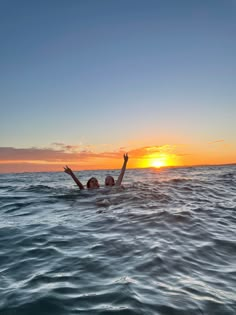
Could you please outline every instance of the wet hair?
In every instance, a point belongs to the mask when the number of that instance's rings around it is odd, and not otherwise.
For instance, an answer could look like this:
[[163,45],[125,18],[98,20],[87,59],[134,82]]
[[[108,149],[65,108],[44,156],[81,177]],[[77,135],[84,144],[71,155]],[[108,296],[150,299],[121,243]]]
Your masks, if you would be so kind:
[[92,177],[87,181],[87,185],[86,183],[88,190],[90,187],[90,182],[95,179],[96,180],[98,180],[94,177]]
[[113,179],[112,180],[112,185],[115,185],[115,181],[113,177],[109,175],[107,177],[106,175],[105,181],[105,185],[108,186],[106,183],[106,180],[109,178]]

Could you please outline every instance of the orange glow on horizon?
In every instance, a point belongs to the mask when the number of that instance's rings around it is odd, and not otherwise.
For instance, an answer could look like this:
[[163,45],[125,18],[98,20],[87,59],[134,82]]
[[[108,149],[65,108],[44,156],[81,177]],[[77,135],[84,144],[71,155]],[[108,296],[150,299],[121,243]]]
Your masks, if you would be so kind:
[[236,164],[236,147],[221,140],[210,143],[200,144],[193,146],[189,144],[184,144],[153,146],[142,146],[135,148],[122,148],[112,151],[107,151],[103,152],[95,151],[67,152],[63,150],[31,148],[20,149],[16,148],[2,148],[0,162],[0,173],[14,172],[63,171],[63,167],[67,165],[76,171],[83,170],[92,170],[121,169],[123,162],[123,156],[127,151],[129,158],[127,169],[138,168],[148,168],[153,167],[155,168],[202,165],[211,165]]
[[181,162],[179,157],[173,154],[163,153],[155,153],[146,155],[142,158],[140,158],[138,165],[138,167],[144,168],[148,167],[152,167],[159,168],[164,167],[177,166],[181,165]]

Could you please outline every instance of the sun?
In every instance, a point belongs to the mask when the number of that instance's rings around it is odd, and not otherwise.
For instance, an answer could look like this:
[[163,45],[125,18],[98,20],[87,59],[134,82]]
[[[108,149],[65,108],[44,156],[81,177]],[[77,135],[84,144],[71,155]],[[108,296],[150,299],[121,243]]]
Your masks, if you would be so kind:
[[158,158],[154,159],[151,161],[150,162],[151,167],[159,168],[162,167],[167,166],[166,161],[163,159]]
[[178,156],[174,154],[158,152],[154,152],[154,153],[144,155],[143,157],[139,159],[139,162],[138,167],[145,168],[151,167],[159,169],[159,168],[166,167],[170,167],[174,166],[181,165],[180,160]]

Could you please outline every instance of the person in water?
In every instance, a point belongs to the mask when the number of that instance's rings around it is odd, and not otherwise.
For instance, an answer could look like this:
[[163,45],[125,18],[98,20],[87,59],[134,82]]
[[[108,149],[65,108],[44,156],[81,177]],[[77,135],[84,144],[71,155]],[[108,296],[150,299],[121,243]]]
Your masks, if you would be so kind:
[[[83,185],[76,176],[70,168],[66,165],[64,168],[64,172],[70,175],[79,188],[82,190],[84,189],[84,187]],[[88,189],[95,189],[100,187],[100,186],[97,179],[95,177],[91,177],[87,182],[87,184],[86,185]]]
[[128,154],[126,154],[128,153],[124,154],[124,162],[122,167],[121,170],[120,174],[116,182],[115,181],[113,177],[109,175],[107,177],[106,175],[105,182],[105,186],[121,186],[121,182],[122,182],[128,160]]
[[[116,182],[115,181],[113,177],[109,175],[105,178],[105,186],[121,186],[121,184],[126,168],[126,167],[128,160],[128,154],[124,154],[124,162],[122,167],[121,172]],[[64,168],[64,172],[70,175],[74,181],[81,190],[85,188],[84,187],[83,185],[75,175],[71,169],[66,165]],[[97,179],[95,177],[91,177],[88,181],[86,185],[88,189],[96,189],[100,187],[100,186]]]

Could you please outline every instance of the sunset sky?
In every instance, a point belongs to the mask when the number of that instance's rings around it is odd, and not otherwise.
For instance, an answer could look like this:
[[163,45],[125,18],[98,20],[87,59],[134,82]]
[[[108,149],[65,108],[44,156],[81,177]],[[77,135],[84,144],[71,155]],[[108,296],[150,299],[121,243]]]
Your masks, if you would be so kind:
[[0,0],[0,102],[1,106],[0,125],[0,172],[61,171],[66,163],[74,170],[120,168],[124,153],[129,152],[128,168],[236,163],[236,0],[39,0]]

